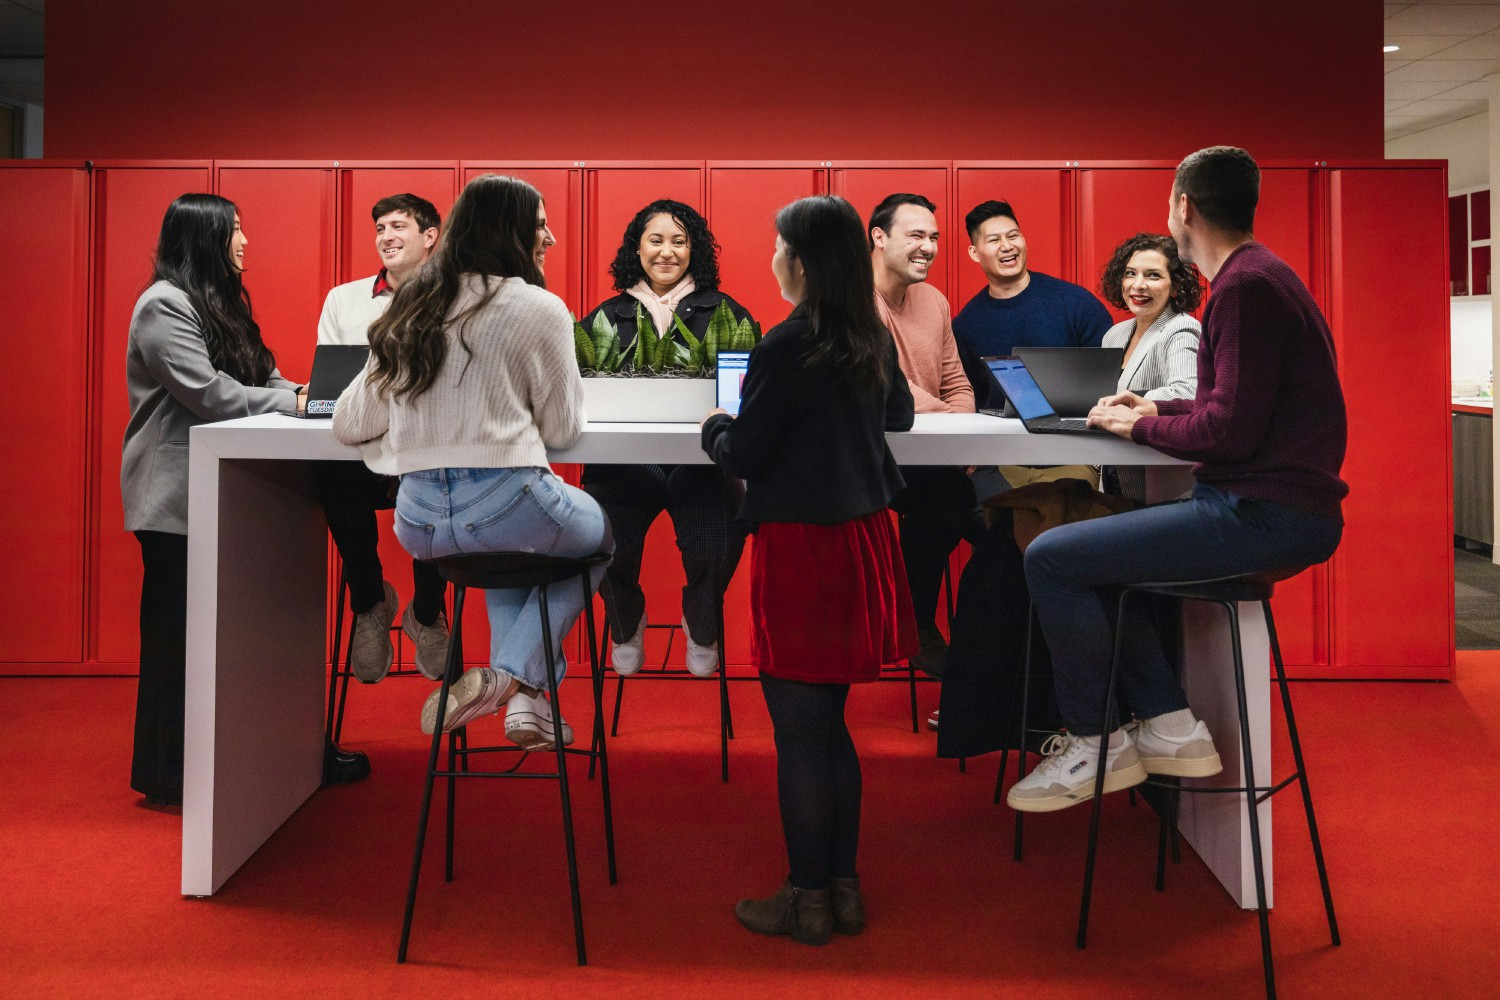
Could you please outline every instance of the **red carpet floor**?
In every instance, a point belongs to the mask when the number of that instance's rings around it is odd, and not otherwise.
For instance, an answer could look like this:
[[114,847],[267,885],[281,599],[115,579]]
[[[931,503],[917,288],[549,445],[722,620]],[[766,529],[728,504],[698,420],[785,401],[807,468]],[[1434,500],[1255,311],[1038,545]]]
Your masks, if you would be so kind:
[[[636,684],[627,696],[621,736],[611,744],[621,881],[607,885],[597,788],[574,774],[590,966],[575,967],[556,789],[552,782],[472,783],[462,791],[456,881],[442,883],[440,845],[431,840],[408,965],[393,962],[426,749],[414,725],[425,682],[401,679],[353,692],[344,742],[369,752],[376,771],[368,782],[321,791],[211,900],[179,897],[180,817],[145,809],[127,787],[133,679],[3,679],[6,808],[0,815],[0,997],[620,997],[777,996],[926,997],[1253,997],[1261,995],[1257,927],[1189,853],[1159,895],[1151,890],[1155,830],[1150,812],[1110,797],[1088,951],[1072,947],[1088,814],[1081,808],[1030,820],[1026,862],[1010,861],[1011,813],[989,803],[997,759],[972,760],[967,775],[933,757],[934,735],[910,733],[902,685],[858,688],[850,702],[866,783],[861,866],[871,919],[865,935],[815,949],[744,933],[730,913],[735,898],[772,891],[786,871],[776,818],[769,724],[755,685],[733,685],[737,727],[730,785],[719,783],[712,684]],[[1492,997],[1500,995],[1500,807],[1500,653],[1461,654],[1457,684],[1296,684],[1297,698],[1345,945],[1330,948],[1296,793],[1278,798],[1275,816],[1277,907],[1271,920],[1283,997]],[[570,681],[563,695],[573,724],[585,732],[584,686]]]

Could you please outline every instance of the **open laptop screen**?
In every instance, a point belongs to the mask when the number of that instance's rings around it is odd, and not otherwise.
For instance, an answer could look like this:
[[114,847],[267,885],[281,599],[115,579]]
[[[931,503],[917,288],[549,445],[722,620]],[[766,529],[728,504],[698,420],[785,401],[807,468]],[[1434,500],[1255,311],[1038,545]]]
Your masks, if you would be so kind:
[[721,351],[717,353],[716,374],[716,405],[734,416],[739,414],[743,382],[748,368],[749,352],[733,351]]
[[1054,411],[1022,361],[1014,357],[985,359],[986,364],[1019,415],[1024,420],[1038,419],[1051,415]]

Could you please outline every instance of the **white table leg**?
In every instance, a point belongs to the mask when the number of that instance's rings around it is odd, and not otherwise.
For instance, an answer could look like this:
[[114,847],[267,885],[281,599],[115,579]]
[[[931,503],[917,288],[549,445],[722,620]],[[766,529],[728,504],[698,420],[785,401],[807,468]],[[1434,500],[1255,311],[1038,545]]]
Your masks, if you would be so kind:
[[210,448],[194,444],[191,457],[182,893],[193,896],[212,895],[321,784],[324,735],[326,528],[310,469],[304,461],[222,460]]
[[[1184,785],[1229,786],[1242,784],[1242,757],[1229,629],[1223,609],[1217,606],[1191,600],[1183,605],[1184,661],[1184,689],[1194,713],[1208,725],[1223,763],[1223,771],[1212,779],[1186,780]],[[1248,810],[1244,796],[1225,794],[1182,795],[1178,829],[1242,908],[1253,909],[1256,905]],[[1248,716],[1252,731],[1252,754],[1256,783],[1263,787],[1271,784],[1269,642],[1262,610],[1258,603],[1241,603],[1239,609]],[[1274,899],[1272,854],[1271,801],[1258,806],[1268,908]]]

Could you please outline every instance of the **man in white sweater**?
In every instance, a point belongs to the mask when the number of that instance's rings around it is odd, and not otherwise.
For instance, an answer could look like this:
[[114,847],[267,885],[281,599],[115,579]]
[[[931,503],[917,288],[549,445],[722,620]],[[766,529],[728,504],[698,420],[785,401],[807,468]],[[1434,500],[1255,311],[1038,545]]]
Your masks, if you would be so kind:
[[[395,658],[389,630],[397,615],[397,592],[385,581],[377,550],[379,538],[375,510],[392,508],[396,480],[373,473],[361,462],[320,462],[318,477],[329,527],[343,562],[351,610],[355,616],[350,662],[355,676],[364,683],[375,683],[385,676]],[[441,220],[433,204],[409,193],[383,198],[374,205],[375,247],[382,265],[378,274],[334,287],[326,297],[318,328],[318,344],[367,345],[369,326],[385,312],[397,288],[422,265],[437,242]],[[402,629],[413,642],[416,666],[426,677],[440,679],[450,637],[444,607],[444,580],[430,565],[413,560],[414,595],[402,618]]]

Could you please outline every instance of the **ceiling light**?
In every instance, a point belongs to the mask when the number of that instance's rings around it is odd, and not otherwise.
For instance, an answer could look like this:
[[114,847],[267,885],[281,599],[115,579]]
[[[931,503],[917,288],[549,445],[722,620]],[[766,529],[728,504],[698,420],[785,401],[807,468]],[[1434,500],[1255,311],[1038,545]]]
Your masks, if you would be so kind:
[[1395,52],[1400,50],[1400,46],[1396,45],[1386,45],[1382,47],[1384,53],[1390,53]]

